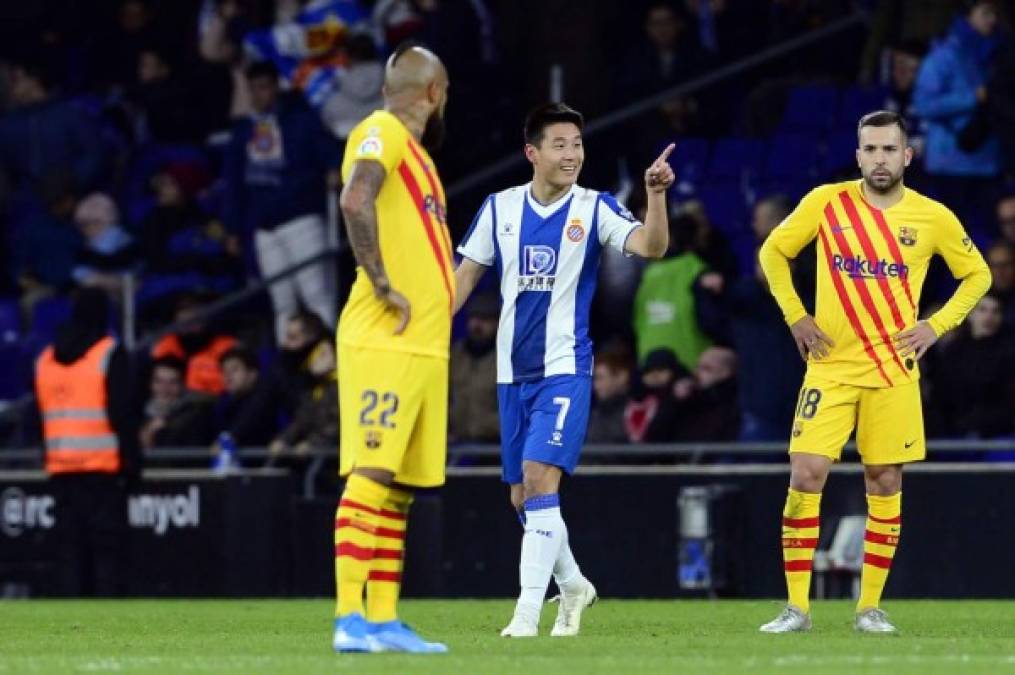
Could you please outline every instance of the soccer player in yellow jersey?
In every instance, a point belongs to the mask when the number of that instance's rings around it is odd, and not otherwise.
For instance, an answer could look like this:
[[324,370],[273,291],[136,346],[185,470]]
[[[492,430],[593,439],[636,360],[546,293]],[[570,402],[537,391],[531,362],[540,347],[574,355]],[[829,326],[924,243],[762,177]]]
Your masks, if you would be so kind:
[[[819,186],[806,195],[794,211],[769,235],[758,256],[768,282],[807,366],[790,439],[791,481],[782,519],[782,545],[789,605],[777,618],[761,627],[762,632],[779,633],[810,629],[809,591],[812,561],[819,534],[819,504],[830,466],[838,458],[854,427],[864,469],[868,508],[860,598],[856,607],[855,628],[861,632],[888,633],[896,631],[878,605],[901,530],[901,486],[903,465],[926,457],[917,362],[942,334],[958,325],[990,286],[990,274],[983,259],[950,209],[903,186],[903,173],[913,157],[902,118],[894,112],[877,111],[859,120],[857,160],[863,179]],[[941,255],[960,285],[945,305],[926,320],[917,319],[920,293],[932,255]],[[813,239],[817,239],[817,295],[815,317],[808,316],[792,284],[789,262]]]
[[401,46],[386,63],[384,90],[385,107],[364,119],[349,135],[342,170],[344,185],[340,202],[350,241],[358,263],[357,276],[338,326],[339,390],[341,420],[340,473],[347,478],[335,520],[337,606],[333,644],[335,651],[395,651],[427,653],[448,651],[443,644],[426,642],[397,619],[396,608],[402,575],[406,526],[413,489],[443,485],[445,473],[449,342],[454,293],[454,275],[443,188],[426,148],[436,148],[442,135],[448,80],[445,68],[434,54],[420,47]]

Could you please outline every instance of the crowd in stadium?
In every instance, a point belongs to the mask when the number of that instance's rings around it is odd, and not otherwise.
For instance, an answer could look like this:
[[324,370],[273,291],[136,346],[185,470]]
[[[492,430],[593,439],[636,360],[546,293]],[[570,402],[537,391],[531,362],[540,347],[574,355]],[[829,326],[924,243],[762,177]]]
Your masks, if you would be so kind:
[[[74,291],[96,288],[110,298],[119,333],[125,294],[132,294],[142,336],[199,314],[209,303],[306,260],[299,272],[271,286],[269,297],[152,340],[139,355],[137,434],[141,447],[207,446],[229,431],[237,444],[300,452],[311,446],[335,447],[338,437],[334,328],[351,260],[350,254],[314,259],[330,245],[327,197],[337,189],[344,138],[356,123],[380,104],[384,57],[398,42],[412,38],[432,47],[447,64],[451,79],[447,148],[435,158],[448,185],[508,153],[520,153],[523,111],[547,98],[552,64],[563,66],[565,98],[592,119],[865,9],[869,22],[843,41],[856,58],[842,58],[843,39],[809,59],[775,60],[761,79],[753,71],[680,96],[590,139],[582,184],[613,191],[638,216],[646,200],[630,179],[672,139],[678,183],[671,192],[671,246],[664,260],[647,263],[611,254],[603,262],[593,324],[597,347],[590,442],[784,441],[796,406],[804,364],[755,261],[757,248],[806,191],[817,184],[855,176],[856,119],[867,111],[885,107],[905,114],[916,155],[905,182],[953,208],[988,261],[994,285],[961,328],[948,335],[922,362],[928,437],[997,438],[1015,434],[1015,51],[1006,2],[877,2],[741,1],[595,2],[597,11],[574,11],[574,3],[479,0],[126,0],[92,3],[51,1],[0,8],[2,76],[0,130],[0,399],[15,400],[31,391],[31,361],[57,335]],[[467,304],[452,350],[451,442],[498,441],[495,341],[499,298],[485,290]],[[451,197],[449,221],[453,234],[463,234],[483,194]],[[928,278],[922,315],[951,292],[952,278],[942,264]],[[795,271],[801,296],[813,294],[816,256],[804,253]]]

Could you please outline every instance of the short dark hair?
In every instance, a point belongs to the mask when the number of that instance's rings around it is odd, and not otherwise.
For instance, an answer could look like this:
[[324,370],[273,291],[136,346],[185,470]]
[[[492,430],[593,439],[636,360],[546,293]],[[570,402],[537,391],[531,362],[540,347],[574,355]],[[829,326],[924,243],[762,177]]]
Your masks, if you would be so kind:
[[278,68],[271,61],[259,61],[250,64],[245,70],[245,76],[247,80],[251,80],[263,78],[270,78],[277,83],[279,76]]
[[255,354],[249,348],[239,345],[231,348],[222,354],[219,360],[220,365],[224,365],[226,361],[235,359],[240,361],[246,369],[255,371],[259,370],[259,362]]
[[563,103],[547,103],[539,106],[530,111],[526,118],[524,128],[524,138],[526,143],[537,146],[542,142],[545,127],[557,123],[572,123],[582,132],[584,124],[584,119],[582,114]]
[[164,356],[153,360],[151,371],[153,374],[155,370],[159,368],[167,368],[175,371],[183,378],[186,372],[186,363],[181,359],[174,356]]
[[857,134],[858,140],[861,130],[865,127],[877,127],[898,126],[904,138],[908,137],[908,130],[907,125],[903,116],[897,112],[885,110],[879,110],[867,114],[860,118],[857,128]]
[[775,209],[780,218],[785,218],[793,211],[794,205],[789,196],[783,193],[773,193],[759,200],[756,205],[766,204]]

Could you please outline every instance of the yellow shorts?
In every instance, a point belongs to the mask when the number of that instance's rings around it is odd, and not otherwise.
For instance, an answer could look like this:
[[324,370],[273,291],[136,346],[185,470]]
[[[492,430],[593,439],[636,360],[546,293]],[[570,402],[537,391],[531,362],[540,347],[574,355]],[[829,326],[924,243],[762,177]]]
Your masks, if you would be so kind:
[[835,382],[808,374],[805,378],[798,401],[793,424],[789,451],[824,455],[838,462],[843,447],[855,428],[858,449],[863,463],[869,465],[898,464],[925,459],[926,451],[919,381],[886,388],[867,388]]
[[345,477],[355,468],[378,468],[393,472],[397,483],[418,487],[442,486],[445,479],[448,407],[448,360],[403,352],[366,349],[339,345],[339,399],[341,426],[340,453],[340,474]]

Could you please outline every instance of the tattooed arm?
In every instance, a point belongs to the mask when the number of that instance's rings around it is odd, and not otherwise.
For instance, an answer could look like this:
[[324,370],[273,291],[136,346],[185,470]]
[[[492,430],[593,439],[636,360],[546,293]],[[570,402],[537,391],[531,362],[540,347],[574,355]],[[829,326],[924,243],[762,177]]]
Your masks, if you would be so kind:
[[340,195],[340,204],[348,235],[356,260],[372,283],[376,297],[387,305],[388,310],[398,315],[399,322],[394,334],[402,334],[410,320],[411,310],[408,300],[400,293],[391,287],[380,252],[376,206],[376,200],[385,178],[385,169],[380,162],[369,160],[357,160],[354,165],[350,176]]

